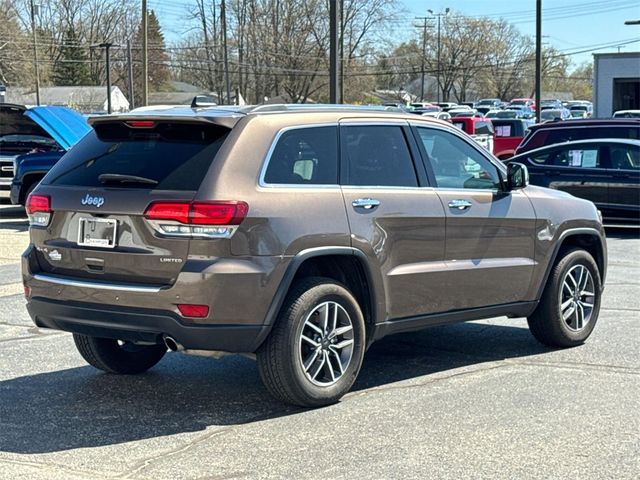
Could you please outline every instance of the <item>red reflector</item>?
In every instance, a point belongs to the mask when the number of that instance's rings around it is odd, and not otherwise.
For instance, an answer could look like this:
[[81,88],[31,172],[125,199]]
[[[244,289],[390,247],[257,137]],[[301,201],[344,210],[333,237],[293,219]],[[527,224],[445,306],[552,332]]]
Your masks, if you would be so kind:
[[184,304],[178,304],[177,307],[181,315],[185,317],[190,317],[203,318],[208,316],[209,311],[209,307],[206,305]]
[[186,224],[189,223],[189,210],[190,204],[187,202],[152,202],[144,213],[145,218],[153,220],[171,220]]
[[31,287],[24,285],[24,295],[27,299],[30,298],[31,294]]
[[203,225],[239,225],[245,217],[248,211],[248,204],[244,202],[215,202],[209,203],[195,202],[191,204],[190,217],[190,222],[194,224]]
[[135,120],[137,121],[129,121],[125,122],[129,127],[136,128],[152,128],[156,125],[154,121]]
[[50,204],[50,197],[43,195],[37,195],[31,194],[28,198],[26,204],[26,210],[27,214],[32,214],[36,212],[43,212],[47,213],[51,211]]
[[173,220],[184,224],[207,225],[239,225],[246,216],[249,208],[247,202],[237,201],[218,201],[214,202],[154,202],[150,204],[144,214],[145,218],[152,220]]

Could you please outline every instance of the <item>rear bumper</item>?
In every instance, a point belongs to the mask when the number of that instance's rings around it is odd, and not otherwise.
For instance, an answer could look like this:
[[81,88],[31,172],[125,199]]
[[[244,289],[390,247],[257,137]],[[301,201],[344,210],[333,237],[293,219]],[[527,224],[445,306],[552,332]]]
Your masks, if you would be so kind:
[[262,325],[199,325],[187,324],[170,311],[144,309],[120,308],[96,304],[63,302],[41,298],[31,298],[27,305],[28,312],[37,326],[97,337],[118,339],[127,341],[161,343],[165,335],[170,336],[187,349],[212,350],[241,353],[250,353],[255,351],[266,337],[271,327]]

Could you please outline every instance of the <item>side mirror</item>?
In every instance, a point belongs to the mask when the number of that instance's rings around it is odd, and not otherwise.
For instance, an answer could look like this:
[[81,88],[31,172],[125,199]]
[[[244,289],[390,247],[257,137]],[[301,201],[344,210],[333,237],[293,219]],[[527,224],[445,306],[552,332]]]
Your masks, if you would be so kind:
[[507,187],[509,191],[524,188],[529,185],[529,175],[528,170],[526,166],[520,163],[515,162],[511,162],[507,164]]

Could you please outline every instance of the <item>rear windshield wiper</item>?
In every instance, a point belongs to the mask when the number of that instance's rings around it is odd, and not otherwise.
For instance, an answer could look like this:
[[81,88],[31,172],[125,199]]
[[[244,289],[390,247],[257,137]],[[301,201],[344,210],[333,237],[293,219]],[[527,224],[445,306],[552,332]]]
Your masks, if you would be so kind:
[[158,181],[149,178],[132,175],[120,174],[105,173],[98,176],[98,180],[103,184],[108,183],[132,183],[153,185],[157,185]]

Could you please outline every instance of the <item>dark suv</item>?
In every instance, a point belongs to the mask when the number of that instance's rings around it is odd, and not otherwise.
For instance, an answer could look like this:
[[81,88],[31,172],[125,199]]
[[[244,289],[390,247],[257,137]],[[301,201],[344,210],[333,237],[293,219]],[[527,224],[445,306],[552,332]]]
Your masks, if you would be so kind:
[[593,203],[556,191],[528,185],[526,168],[515,163],[507,168],[465,134],[447,123],[407,114],[343,107],[270,106],[265,108],[179,108],[92,119],[93,130],[55,165],[28,200],[31,244],[23,255],[23,276],[30,315],[38,326],[73,332],[77,349],[91,365],[111,373],[141,373],[156,364],[168,349],[213,356],[212,351],[256,353],[260,374],[270,392],[286,402],[314,407],[336,401],[354,384],[367,346],[388,334],[416,330],[433,325],[499,316],[527,317],[534,337],[548,345],[567,347],[584,343],[596,324],[606,267],[606,243],[601,221]]

